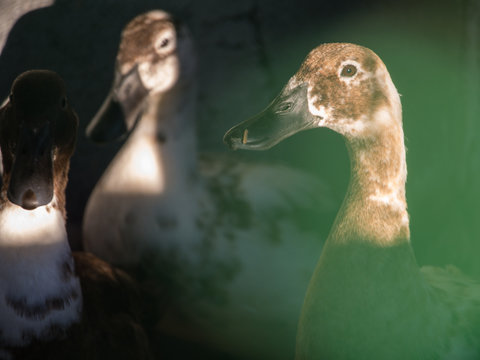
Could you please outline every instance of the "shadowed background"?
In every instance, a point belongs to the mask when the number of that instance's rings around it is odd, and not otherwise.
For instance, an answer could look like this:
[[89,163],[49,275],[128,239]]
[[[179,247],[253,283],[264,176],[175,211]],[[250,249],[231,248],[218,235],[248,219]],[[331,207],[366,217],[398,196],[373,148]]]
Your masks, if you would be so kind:
[[[7,96],[12,82],[19,73],[29,69],[47,68],[58,72],[66,82],[70,101],[80,117],[80,133],[76,153],[72,159],[67,201],[69,235],[74,248],[79,247],[81,221],[85,204],[95,183],[121,144],[95,145],[85,140],[84,129],[103,102],[113,79],[113,67],[121,29],[137,14],[156,8],[168,11],[186,23],[191,28],[198,55],[198,82],[199,94],[197,127],[200,150],[228,152],[221,140],[227,129],[264,108],[297,70],[307,53],[318,44],[326,42],[353,42],[370,48],[381,57],[402,97],[408,168],[407,197],[411,219],[412,242],[420,264],[442,265],[451,263],[480,278],[480,220],[480,112],[479,93],[480,81],[479,34],[480,6],[476,0],[460,0],[439,3],[433,0],[413,1],[376,0],[354,1],[300,0],[198,1],[190,0],[140,1],[116,0],[34,0],[30,1],[0,0],[0,101]],[[327,129],[318,129],[296,135],[266,153],[240,153],[245,158],[283,163],[310,171],[330,185],[339,207],[347,186],[349,168],[347,152],[340,136]],[[318,229],[323,237],[328,233],[329,225]],[[333,215],[321,223],[332,224]]]

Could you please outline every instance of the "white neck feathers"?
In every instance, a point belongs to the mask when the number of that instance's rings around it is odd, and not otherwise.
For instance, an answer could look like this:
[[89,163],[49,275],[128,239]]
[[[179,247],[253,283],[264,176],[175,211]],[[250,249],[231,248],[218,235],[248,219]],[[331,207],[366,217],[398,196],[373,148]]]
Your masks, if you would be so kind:
[[0,341],[9,345],[19,346],[28,344],[33,338],[47,339],[57,335],[79,319],[82,307],[82,295],[79,281],[74,272],[74,266],[67,238],[62,212],[51,204],[29,211],[7,202],[0,212]]
[[347,241],[351,239],[373,242],[381,246],[388,246],[400,242],[409,241],[409,220],[405,192],[405,185],[407,173],[401,114],[395,103],[377,110],[364,128],[361,140],[353,139],[346,140],[349,147],[352,165],[350,186],[340,216],[338,225],[340,232],[336,238],[342,241]]
[[102,178],[101,183],[102,191],[121,194],[160,195],[169,193],[183,186],[195,168],[196,160],[196,148],[194,118],[195,108],[194,89],[185,89],[185,94],[178,91],[171,94],[162,94],[150,95],[146,107],[130,137],[112,162]]

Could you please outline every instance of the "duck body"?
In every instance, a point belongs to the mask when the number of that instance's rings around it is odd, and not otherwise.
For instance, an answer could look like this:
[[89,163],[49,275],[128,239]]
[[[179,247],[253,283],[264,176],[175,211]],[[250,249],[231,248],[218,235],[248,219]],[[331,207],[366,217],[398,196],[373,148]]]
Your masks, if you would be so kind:
[[[296,359],[474,359],[480,356],[479,330],[480,320],[480,285],[453,268],[443,269],[428,267],[419,269],[410,244],[409,220],[405,196],[406,166],[400,99],[383,62],[370,50],[354,44],[324,44],[313,50],[307,57],[299,70],[269,107],[260,114],[232,128],[225,136],[225,142],[233,148],[266,149],[300,130],[318,127],[327,127],[343,134],[350,155],[351,177],[347,193],[323,249],[307,290],[297,332]],[[270,126],[276,120],[277,127]]]
[[[290,215],[295,217],[295,207],[288,198],[277,200],[284,203],[276,204],[276,215],[265,216],[267,204],[258,198],[257,192],[248,195],[255,198],[258,208],[248,208],[244,191],[249,182],[262,176],[274,181],[268,167],[255,169],[245,164],[233,166],[229,169],[217,158],[203,157],[198,166],[209,170],[201,173],[202,181],[174,200],[171,207],[153,198],[140,196],[137,203],[126,197],[129,206],[142,206],[142,210],[153,211],[158,217],[145,217],[143,212],[125,206],[117,194],[114,199],[101,197],[103,204],[114,203],[117,216],[130,210],[135,213],[129,216],[128,228],[118,232],[119,238],[104,236],[105,241],[111,241],[113,250],[120,239],[130,247],[130,255],[137,254],[135,261],[118,265],[141,279],[168,292],[168,303],[161,302],[163,316],[159,324],[162,331],[178,337],[202,343],[238,356],[255,358],[265,356],[285,357],[286,348],[293,354],[296,325],[305,290],[322,244],[308,229],[301,236],[302,244],[298,244],[299,229],[292,225]],[[268,192],[278,196],[268,185],[272,186],[272,181],[265,185],[263,196]],[[291,340],[289,345],[277,346],[278,338]],[[109,217],[110,224],[124,223],[124,219]],[[245,182],[238,184],[232,183],[241,172]],[[305,185],[305,178],[295,179],[298,174],[292,173],[294,179]],[[140,240],[151,239],[151,243],[139,243]],[[288,170],[282,171],[283,181]],[[171,211],[178,206],[178,213]],[[171,210],[166,214],[160,210]],[[93,253],[98,249],[89,248]]]
[[[64,83],[56,73],[45,70],[33,70],[21,74],[14,82],[9,100],[0,110],[0,145],[2,150],[4,171],[0,202],[0,357],[10,359],[64,358],[68,353],[70,358],[86,359],[86,352],[92,351],[88,358],[97,359],[99,354],[116,353],[115,344],[100,344],[98,339],[88,338],[93,329],[105,338],[126,328],[137,329],[138,337],[134,340],[128,340],[128,344],[138,352],[129,358],[148,358],[148,340],[137,346],[146,336],[139,324],[140,312],[132,311],[132,306],[140,302],[133,281],[124,280],[121,274],[102,261],[88,254],[71,254],[65,226],[65,191],[70,158],[74,149],[78,119],[66,100]],[[101,289],[109,284],[123,297],[118,306],[107,305],[107,291]],[[97,311],[101,316],[89,316],[97,306],[102,306]],[[109,297],[109,301],[116,302],[114,297]],[[89,347],[96,342],[101,346]],[[121,355],[131,354],[130,350]],[[97,291],[89,290],[97,286]]]
[[[237,161],[235,157],[208,154],[198,155],[196,150],[194,65],[189,63],[194,59],[188,33],[164,12],[155,11],[138,16],[124,30],[117,59],[116,84],[99,114],[89,127],[88,134],[94,140],[107,140],[106,122],[114,132],[117,127],[110,121],[113,107],[121,108],[127,130],[133,128],[126,142],[100,179],[87,203],[83,227],[85,248],[100,257],[132,272],[137,276],[166,289],[168,296],[165,313],[158,326],[161,332],[203,343],[232,355],[248,358],[292,358],[294,351],[295,329],[306,287],[322,245],[311,227],[302,216],[308,208],[321,216],[314,204],[318,202],[324,205],[322,211],[329,212],[330,198],[321,199],[326,186],[313,177],[284,166],[263,166]],[[153,44],[177,44],[175,49],[165,50],[169,55],[156,62],[157,52],[146,46],[135,61],[126,62],[130,42],[135,43],[135,28]],[[139,101],[122,99],[126,79],[132,82],[133,93],[146,96],[141,105],[129,106]],[[149,87],[153,76],[143,74],[141,68],[154,66],[150,73],[170,74]],[[167,72],[171,63],[178,65]]]
[[[297,341],[297,359],[337,358],[342,359],[405,359],[474,359],[478,357],[479,318],[476,309],[478,305],[478,284],[460,273],[439,268],[425,267],[417,269],[410,246],[400,245],[385,249],[380,249],[358,244],[348,249],[341,247],[333,249],[328,260],[319,263],[310,283],[315,282],[315,296],[310,286],[303,308]],[[336,258],[345,260],[333,263]],[[454,296],[445,296],[453,291]],[[321,291],[324,295],[318,301]]]

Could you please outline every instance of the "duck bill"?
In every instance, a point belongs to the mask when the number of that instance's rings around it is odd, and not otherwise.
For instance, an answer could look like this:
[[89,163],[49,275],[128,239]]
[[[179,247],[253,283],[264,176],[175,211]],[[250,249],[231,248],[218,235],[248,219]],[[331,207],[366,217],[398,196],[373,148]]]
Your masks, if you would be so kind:
[[32,210],[40,206],[46,205],[51,202],[53,195],[53,161],[52,157],[53,139],[48,123],[37,129],[23,127],[15,151],[15,155],[7,193],[9,201],[28,210]]
[[141,112],[142,107],[148,95],[148,90],[144,87],[136,66],[128,73],[122,76],[118,71],[113,87],[98,112],[87,126],[86,135],[92,141],[100,143],[109,142],[123,138],[132,130]]
[[230,129],[224,136],[224,142],[232,149],[265,150],[270,148],[287,138],[298,132],[309,128],[314,127],[314,118],[310,114],[308,110],[307,97],[307,86],[303,84],[292,89],[286,88],[275,98],[269,106],[260,113],[253,117],[244,121]]

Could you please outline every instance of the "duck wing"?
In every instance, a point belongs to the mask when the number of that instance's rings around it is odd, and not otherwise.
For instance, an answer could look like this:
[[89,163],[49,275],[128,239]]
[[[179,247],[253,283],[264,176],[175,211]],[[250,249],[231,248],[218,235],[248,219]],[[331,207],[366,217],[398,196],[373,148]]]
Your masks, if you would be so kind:
[[444,350],[438,353],[442,358],[449,359],[476,359],[480,358],[480,313],[480,283],[463,274],[459,269],[451,265],[449,265],[444,268],[432,266],[425,266],[420,269],[421,274],[430,287],[433,296],[440,304],[440,308],[444,309],[439,314],[438,318],[443,317],[448,325],[446,338],[447,343],[439,347],[439,351],[443,346]]

